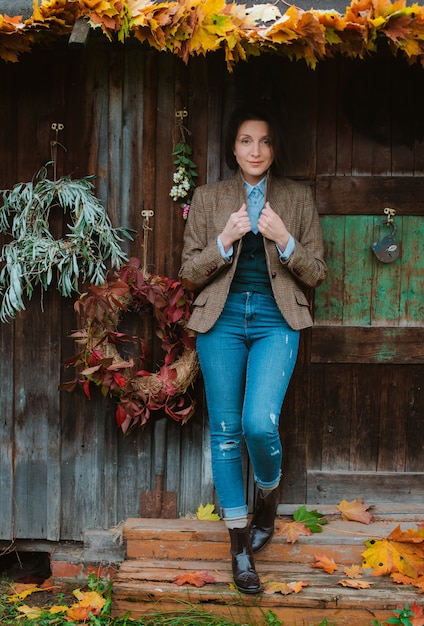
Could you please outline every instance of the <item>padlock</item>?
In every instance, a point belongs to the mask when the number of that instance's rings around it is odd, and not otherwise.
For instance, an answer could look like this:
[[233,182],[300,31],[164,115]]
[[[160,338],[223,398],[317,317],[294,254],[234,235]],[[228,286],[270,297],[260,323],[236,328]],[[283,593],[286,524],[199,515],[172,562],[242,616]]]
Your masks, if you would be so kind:
[[377,258],[384,263],[391,263],[398,257],[400,252],[398,244],[395,237],[397,229],[393,219],[388,218],[387,220],[383,218],[382,224],[392,226],[392,233],[384,237],[381,241],[372,243],[372,250]]

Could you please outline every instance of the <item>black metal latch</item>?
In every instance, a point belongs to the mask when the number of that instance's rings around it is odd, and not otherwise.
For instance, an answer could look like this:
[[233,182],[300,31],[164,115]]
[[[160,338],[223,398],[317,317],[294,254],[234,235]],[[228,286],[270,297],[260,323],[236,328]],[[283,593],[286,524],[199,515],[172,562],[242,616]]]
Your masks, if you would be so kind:
[[381,262],[388,263],[392,262],[399,256],[400,250],[395,237],[397,230],[393,217],[396,213],[396,209],[385,208],[384,212],[387,217],[383,218],[381,224],[384,225],[391,226],[392,232],[386,236],[380,241],[372,243],[371,248],[375,255]]

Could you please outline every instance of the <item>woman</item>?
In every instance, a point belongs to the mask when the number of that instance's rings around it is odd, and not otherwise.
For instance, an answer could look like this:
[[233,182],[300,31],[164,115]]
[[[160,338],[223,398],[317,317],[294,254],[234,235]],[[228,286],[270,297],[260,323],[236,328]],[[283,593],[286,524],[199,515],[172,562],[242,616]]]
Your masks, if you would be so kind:
[[[185,232],[180,278],[186,288],[198,292],[188,326],[197,332],[196,345],[204,381],[209,416],[213,475],[223,518],[230,534],[233,576],[237,588],[243,593],[259,593],[263,588],[255,569],[253,553],[263,549],[272,539],[278,503],[282,456],[279,428],[279,414],[296,361],[300,329],[313,325],[309,305],[302,287],[317,287],[326,276],[321,230],[311,191],[308,186],[280,177],[281,148],[277,124],[269,111],[254,106],[236,110],[230,121],[226,144],[226,162],[236,173],[234,178],[200,187],[195,190]],[[249,529],[243,475],[241,448],[244,437],[259,494]]]

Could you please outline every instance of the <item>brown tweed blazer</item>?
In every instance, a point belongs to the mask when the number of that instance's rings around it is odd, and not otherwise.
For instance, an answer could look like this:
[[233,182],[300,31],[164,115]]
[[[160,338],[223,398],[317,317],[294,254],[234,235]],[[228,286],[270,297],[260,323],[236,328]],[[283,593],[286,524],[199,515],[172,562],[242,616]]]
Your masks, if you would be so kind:
[[[223,259],[218,249],[217,238],[222,231],[231,213],[237,211],[246,200],[245,188],[241,174],[237,173],[232,179],[202,186],[195,190],[185,230],[181,269],[179,275],[185,288],[200,291],[195,300],[188,327],[197,332],[206,332],[213,326],[223,309],[237,264],[241,248],[241,241],[234,243],[234,253],[230,261]],[[269,177],[266,192],[266,199],[283,220],[289,232],[295,238],[295,249],[288,261],[281,260],[274,242],[265,239],[265,250],[270,280],[277,305],[290,327],[297,330],[311,326],[313,322],[308,302],[302,287],[317,287],[325,278],[327,270],[323,255],[323,244],[320,223],[310,186],[288,179]]]

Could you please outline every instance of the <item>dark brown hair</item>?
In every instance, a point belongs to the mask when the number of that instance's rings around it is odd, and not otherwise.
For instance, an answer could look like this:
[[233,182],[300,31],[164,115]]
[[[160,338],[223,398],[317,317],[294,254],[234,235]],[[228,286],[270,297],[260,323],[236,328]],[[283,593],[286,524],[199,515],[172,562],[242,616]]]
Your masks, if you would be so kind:
[[246,121],[263,121],[268,124],[274,155],[274,159],[270,169],[275,176],[282,175],[283,162],[282,153],[282,141],[280,125],[274,111],[269,107],[260,103],[258,104],[244,105],[234,110],[229,119],[227,129],[224,146],[225,152],[225,160],[228,167],[232,170],[237,170],[239,166],[234,155],[234,148],[236,139],[240,126]]

